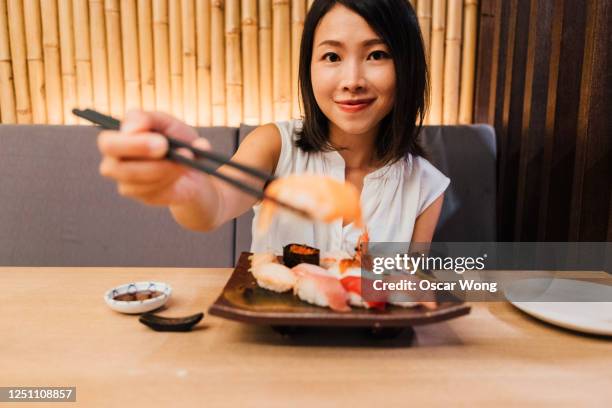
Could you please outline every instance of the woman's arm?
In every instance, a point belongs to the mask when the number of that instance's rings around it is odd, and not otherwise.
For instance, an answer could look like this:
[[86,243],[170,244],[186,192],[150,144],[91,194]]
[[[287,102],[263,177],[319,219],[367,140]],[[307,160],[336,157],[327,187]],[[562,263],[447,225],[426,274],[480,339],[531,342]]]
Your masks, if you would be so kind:
[[[120,131],[101,131],[98,136],[98,147],[102,155],[99,171],[101,175],[116,181],[119,194],[149,205],[168,207],[175,220],[185,228],[201,231],[208,231],[243,213],[255,203],[256,199],[209,175],[164,159],[168,149],[168,141],[161,134],[171,136],[204,150],[210,149],[210,143],[204,138],[199,138],[195,129],[176,118],[162,112],[147,112],[134,110],[125,115]],[[272,173],[279,158],[282,144],[279,131],[274,124],[259,127],[247,136],[232,159],[238,162],[257,168],[266,173]],[[255,188],[263,188],[263,181],[244,174],[228,166],[222,166],[218,171],[250,184]],[[178,148],[177,153],[192,158],[192,151]]]
[[414,228],[411,242],[416,243],[427,243],[431,242],[441,211],[444,198],[444,193],[443,193],[434,201],[417,217]]
[[[196,196],[186,204],[170,206],[170,210],[176,222],[186,228],[199,231],[209,231],[244,213],[256,203],[256,198],[216,178],[210,177],[214,197],[210,197],[211,190],[202,188]],[[273,124],[268,124],[257,128],[246,137],[232,157],[232,161],[256,168],[266,173],[273,174],[280,155],[281,147],[281,138],[278,128]],[[236,169],[226,165],[221,167],[217,171],[259,189],[263,189],[264,182],[257,178],[247,175]]]

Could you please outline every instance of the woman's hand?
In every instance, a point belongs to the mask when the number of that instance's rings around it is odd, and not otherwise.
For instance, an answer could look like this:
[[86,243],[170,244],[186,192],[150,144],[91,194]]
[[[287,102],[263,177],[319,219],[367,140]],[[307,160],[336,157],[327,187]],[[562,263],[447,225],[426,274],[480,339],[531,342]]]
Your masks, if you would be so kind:
[[[203,150],[210,150],[210,144],[205,138],[199,138],[195,129],[169,115],[159,112],[130,111],[122,122],[120,131],[102,131],[98,137],[98,147],[103,156],[99,169],[100,174],[117,182],[118,192],[123,196],[130,197],[146,204],[160,206],[182,205],[188,203],[199,193],[208,186],[212,188],[208,176],[197,171],[163,159],[168,149],[168,143],[161,133],[183,141],[190,142],[193,146]],[[186,149],[180,149],[176,152],[192,159],[192,153]]]

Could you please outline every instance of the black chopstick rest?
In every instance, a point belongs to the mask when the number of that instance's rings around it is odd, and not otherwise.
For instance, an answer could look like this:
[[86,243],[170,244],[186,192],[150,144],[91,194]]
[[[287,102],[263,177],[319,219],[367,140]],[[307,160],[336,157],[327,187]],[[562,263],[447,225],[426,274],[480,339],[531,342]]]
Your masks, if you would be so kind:
[[195,325],[201,321],[204,316],[204,313],[198,313],[190,316],[175,318],[169,318],[156,315],[152,313],[145,313],[138,318],[140,322],[145,325],[156,331],[166,331],[183,332],[190,331]]

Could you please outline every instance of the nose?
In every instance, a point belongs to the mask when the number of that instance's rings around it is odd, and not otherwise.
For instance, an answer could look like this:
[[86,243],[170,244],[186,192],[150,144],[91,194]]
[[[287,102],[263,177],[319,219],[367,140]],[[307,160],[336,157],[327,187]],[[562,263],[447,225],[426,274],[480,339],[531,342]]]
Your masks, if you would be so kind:
[[346,60],[344,64],[344,68],[342,71],[342,75],[341,86],[343,91],[347,91],[353,93],[361,91],[365,88],[365,84],[366,82],[363,74],[363,70],[360,62],[354,59]]

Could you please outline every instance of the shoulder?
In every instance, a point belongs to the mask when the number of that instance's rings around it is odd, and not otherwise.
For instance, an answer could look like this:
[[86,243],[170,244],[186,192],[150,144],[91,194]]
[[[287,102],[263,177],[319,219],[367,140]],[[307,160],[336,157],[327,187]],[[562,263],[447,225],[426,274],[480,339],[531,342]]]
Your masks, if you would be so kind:
[[240,145],[239,150],[244,150],[251,154],[259,154],[265,156],[268,162],[272,163],[271,169],[273,174],[277,176],[286,172],[296,152],[295,141],[298,138],[297,133],[301,128],[302,124],[301,120],[296,120],[280,121],[266,124],[258,127],[246,136]]
[[247,135],[242,143],[255,141],[278,146],[279,150],[286,143],[295,141],[302,124],[301,120],[294,119],[296,120],[280,121],[274,122],[259,126],[252,131]]
[[267,124],[258,127],[246,135],[240,144],[233,158],[235,161],[250,165],[272,173],[276,167],[281,151],[282,145],[280,133],[277,127],[273,124]]
[[410,172],[412,178],[416,177],[417,178],[429,181],[450,181],[450,179],[441,171],[428,160],[425,157],[408,154],[404,159],[405,162]]
[[419,194],[418,215],[445,192],[451,181],[448,177],[425,158],[421,156],[409,155],[406,158],[410,176],[409,177],[410,182],[419,186]]
[[291,119],[293,120],[278,121],[271,124],[277,128],[281,136],[286,136],[292,139],[294,139],[299,131],[302,129],[302,119]]
[[280,152],[281,146],[281,133],[278,127],[273,123],[272,123],[259,126],[249,133],[240,144],[239,150],[252,150],[254,149],[258,151],[265,150],[271,153],[276,153],[277,157]]

